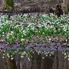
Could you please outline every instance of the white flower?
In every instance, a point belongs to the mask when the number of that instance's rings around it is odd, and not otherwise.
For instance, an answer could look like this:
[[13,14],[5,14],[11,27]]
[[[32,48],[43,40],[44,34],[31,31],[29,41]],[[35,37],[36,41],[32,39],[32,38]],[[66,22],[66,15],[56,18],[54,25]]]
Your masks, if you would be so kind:
[[8,55],[8,58],[10,58],[10,55]]
[[1,35],[4,37],[6,35]]
[[51,41],[51,38],[48,39]]
[[26,54],[25,50],[21,55],[24,56],[22,55],[26,55]]
[[9,54],[6,55],[9,56]]
[[19,4],[15,3],[14,2],[14,6],[17,6]]
[[5,32],[1,33],[4,34],[4,33]]
[[25,41],[25,39],[21,39],[21,41]]
[[30,29],[34,30],[36,28],[33,27]]
[[23,33],[25,36],[27,32],[24,30],[23,29]]
[[20,2],[19,4],[18,2],[18,6],[21,6]]
[[32,53],[34,53],[33,51]]
[[67,58],[67,56],[63,57],[66,58]]
[[44,57],[41,58],[44,59]]
[[21,55],[21,58],[23,58],[25,57]]
[[13,60],[13,57],[10,59]]
[[28,14],[24,14],[23,16],[28,16]]
[[5,50],[4,51],[5,53]]
[[12,58],[12,55],[11,56]]
[[6,19],[6,23],[9,23],[8,19],[7,21]]
[[51,54],[48,55],[51,56]]
[[41,15],[44,17],[45,17],[48,15],[46,14]]
[[4,53],[3,55],[5,55]]
[[4,56],[1,58],[6,58]]
[[48,56],[47,54],[46,56]]
[[44,32],[41,34],[46,34]]
[[30,61],[30,58],[27,59]]
[[11,35],[12,34],[15,32],[11,31]]

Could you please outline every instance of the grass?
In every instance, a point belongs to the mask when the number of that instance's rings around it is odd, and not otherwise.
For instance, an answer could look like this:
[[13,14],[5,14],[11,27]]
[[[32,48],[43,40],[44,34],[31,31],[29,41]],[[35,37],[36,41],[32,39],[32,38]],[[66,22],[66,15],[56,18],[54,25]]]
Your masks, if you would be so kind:
[[39,36],[39,39],[40,37],[42,42],[44,38],[47,37],[53,37],[57,35],[62,37],[61,38],[63,39],[63,36],[67,41],[69,38],[69,26],[68,28],[69,22],[69,18],[68,20],[69,15],[64,15],[66,14],[61,15],[59,18],[55,15],[51,13],[49,17],[48,14],[40,14],[38,17],[37,14],[28,16],[28,14],[24,14],[23,16],[22,14],[18,15],[20,14],[12,16],[9,18],[8,19],[8,15],[0,15],[0,39],[3,40],[3,38],[5,42],[11,44],[12,45],[14,43],[21,43],[22,45],[29,42],[30,41],[34,40],[32,39],[34,38],[38,36]]

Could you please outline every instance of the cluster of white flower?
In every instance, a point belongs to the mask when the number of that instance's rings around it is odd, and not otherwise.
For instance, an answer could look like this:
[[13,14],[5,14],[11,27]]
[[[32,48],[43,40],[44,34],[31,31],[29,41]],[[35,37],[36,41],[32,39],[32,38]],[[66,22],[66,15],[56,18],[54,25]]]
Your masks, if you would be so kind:
[[[66,36],[69,31],[69,26],[68,28],[69,21],[65,21],[67,20],[65,19],[69,17],[69,15],[65,15],[65,14],[58,18],[58,17],[51,13],[49,18],[48,14],[40,14],[38,17],[36,14],[31,16],[31,13],[30,15],[29,13],[30,17],[28,17],[28,14],[23,14],[25,15],[20,14],[11,16],[9,20],[8,17],[8,15],[4,15],[0,16],[0,34],[1,32],[0,36],[1,35],[4,37],[10,38],[8,37],[13,38],[9,36],[12,35],[13,35],[14,38],[16,36],[12,34],[16,34],[14,33],[18,34],[17,37],[20,36],[22,36],[19,38],[23,39],[24,37],[25,36],[29,33],[33,33],[34,30],[34,33],[38,33],[36,34],[41,33],[41,35],[47,34],[50,35],[48,34],[52,35],[52,31],[55,35],[56,32],[57,34],[61,33],[61,34],[65,31],[64,37],[66,33]],[[27,36],[29,37],[33,36],[31,35],[33,34],[29,35]],[[56,27],[58,27],[58,28],[56,31]],[[23,33],[24,34],[19,34],[19,33]],[[4,31],[4,35],[3,33]],[[60,33],[57,33],[58,32]]]
[[15,8],[17,5],[18,7],[22,5],[19,3],[14,3]]

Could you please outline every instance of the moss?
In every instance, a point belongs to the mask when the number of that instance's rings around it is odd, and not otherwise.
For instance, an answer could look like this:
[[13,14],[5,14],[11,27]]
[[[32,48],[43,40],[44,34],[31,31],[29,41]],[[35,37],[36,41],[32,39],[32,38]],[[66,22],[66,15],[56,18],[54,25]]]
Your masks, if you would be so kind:
[[4,10],[7,9],[11,10],[14,9],[14,4],[13,0],[4,0],[5,4],[5,6],[3,8]]
[[13,4],[13,0],[7,0],[6,3],[7,5],[13,7],[14,3]]
[[6,6],[8,7],[3,7],[3,10],[8,9],[8,10],[12,10],[12,7],[10,6]]

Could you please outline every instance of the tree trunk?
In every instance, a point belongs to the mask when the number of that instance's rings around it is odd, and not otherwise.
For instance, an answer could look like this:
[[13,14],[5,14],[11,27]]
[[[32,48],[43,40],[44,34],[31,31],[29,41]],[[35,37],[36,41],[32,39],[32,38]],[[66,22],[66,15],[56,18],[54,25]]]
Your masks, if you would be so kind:
[[10,59],[9,57],[8,59],[7,54],[5,54],[5,57],[8,69],[17,69],[15,60],[13,59],[12,61],[10,56]]
[[4,5],[3,9],[6,10],[4,9],[13,10],[14,8],[14,4],[13,0],[3,0],[3,5]]
[[63,0],[63,4],[65,8],[65,13],[68,13],[69,11],[69,0]]

